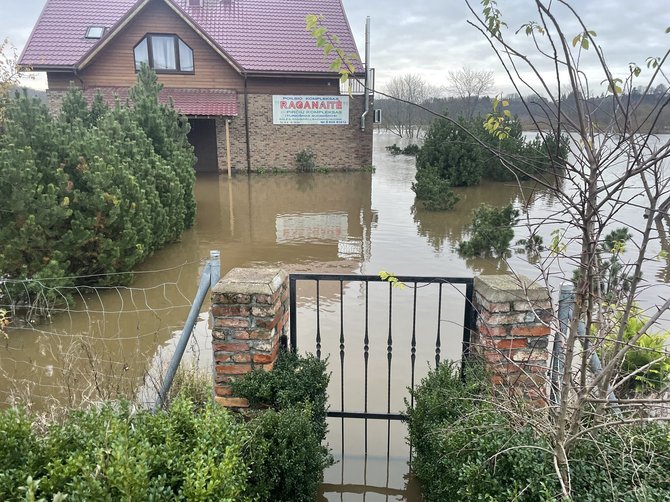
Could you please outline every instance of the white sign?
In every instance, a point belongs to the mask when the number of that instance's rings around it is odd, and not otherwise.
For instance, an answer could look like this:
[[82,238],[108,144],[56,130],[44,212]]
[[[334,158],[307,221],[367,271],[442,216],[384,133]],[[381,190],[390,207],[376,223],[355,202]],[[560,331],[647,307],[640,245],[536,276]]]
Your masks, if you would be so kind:
[[327,240],[339,240],[347,237],[348,231],[348,217],[347,213],[342,213],[335,212],[331,213],[320,213],[296,215],[277,215],[276,220],[276,242],[282,244],[297,242],[315,242]]
[[273,124],[282,125],[296,125],[300,124],[323,125],[349,125],[349,96],[293,96],[273,95]]

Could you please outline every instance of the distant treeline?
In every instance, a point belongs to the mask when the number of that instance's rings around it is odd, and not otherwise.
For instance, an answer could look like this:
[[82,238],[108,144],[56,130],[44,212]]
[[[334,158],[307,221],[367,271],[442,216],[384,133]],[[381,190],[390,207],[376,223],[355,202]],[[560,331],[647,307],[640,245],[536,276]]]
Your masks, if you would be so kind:
[[[39,90],[31,88],[25,88],[27,95],[27,97],[32,98],[36,98],[45,103],[47,102],[47,94],[45,90]],[[11,88],[10,89],[9,94],[13,96],[16,91],[23,92],[23,87],[16,86]]]
[[[664,108],[654,124],[646,118],[650,115],[655,116],[654,109],[661,107],[670,100],[670,93],[664,86],[660,85],[651,92],[645,95],[639,90],[635,90],[629,95],[620,96],[619,99],[624,103],[630,102],[629,109],[637,108],[632,119],[641,125],[641,132],[670,133],[670,107]],[[428,99],[419,104],[433,112],[442,114],[446,112],[452,117],[474,117],[480,115],[484,116],[491,111],[494,97],[484,96],[475,100],[450,97],[436,97]],[[437,117],[425,110],[414,107],[411,113],[405,109],[408,105],[402,104],[388,98],[375,99],[375,107],[382,110],[382,118],[381,129],[398,130],[398,123],[412,122],[414,127],[423,130]],[[545,118],[547,110],[551,109],[552,105],[536,96],[526,98],[526,106],[518,95],[509,95],[504,97],[509,103],[508,110],[519,119],[524,130],[548,129],[549,125]],[[614,99],[610,94],[592,98],[588,101],[592,119],[603,128],[608,128],[613,119]],[[563,105],[568,111],[575,106],[570,94],[563,97]]]

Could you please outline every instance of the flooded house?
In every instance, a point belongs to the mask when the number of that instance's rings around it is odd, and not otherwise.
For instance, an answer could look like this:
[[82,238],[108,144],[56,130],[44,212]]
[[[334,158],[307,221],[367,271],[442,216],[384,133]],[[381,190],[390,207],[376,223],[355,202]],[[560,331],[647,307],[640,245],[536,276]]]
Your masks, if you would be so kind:
[[254,171],[272,169],[291,170],[297,168],[297,155],[302,152],[313,152],[315,165],[331,169],[361,168],[372,165],[372,118],[370,84],[358,87],[358,93],[341,87],[338,73],[331,68],[332,57],[326,57],[306,28],[306,15],[323,14],[323,23],[338,40],[342,51],[355,56],[358,81],[366,82],[372,73],[362,63],[341,1],[224,0],[47,0],[20,59],[21,66],[47,73],[49,106],[54,111],[59,109],[64,93],[73,85],[82,89],[88,100],[100,92],[109,103],[126,97],[143,63],[153,68],[163,86],[160,99],[165,102],[172,101],[177,110],[188,117],[191,128],[189,137],[198,158],[197,172]]

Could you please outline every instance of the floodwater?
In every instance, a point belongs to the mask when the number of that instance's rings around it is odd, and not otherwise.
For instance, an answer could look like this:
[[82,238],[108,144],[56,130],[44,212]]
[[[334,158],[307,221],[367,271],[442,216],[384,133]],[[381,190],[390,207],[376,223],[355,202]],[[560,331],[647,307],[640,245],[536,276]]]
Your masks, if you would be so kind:
[[[391,136],[379,134],[375,136],[374,173],[273,174],[199,177],[196,186],[198,214],[195,226],[184,234],[182,240],[161,250],[140,266],[130,287],[73,290],[79,301],[70,310],[54,313],[48,323],[33,323],[10,330],[5,340],[0,334],[0,404],[19,399],[43,410],[56,403],[73,405],[117,396],[150,395],[170,354],[196,290],[203,262],[211,250],[220,250],[222,275],[234,267],[281,266],[292,272],[375,275],[384,270],[400,275],[468,277],[514,271],[536,278],[539,271],[525,253],[514,253],[506,260],[460,258],[454,249],[465,236],[472,210],[482,202],[497,206],[526,203],[531,220],[547,217],[557,206],[550,193],[528,187],[525,200],[514,184],[494,183],[458,190],[461,200],[453,212],[435,213],[416,208],[410,187],[414,177],[414,158],[390,156],[383,148],[396,140]],[[331,410],[401,412],[411,381],[411,338],[416,337],[414,382],[418,382],[435,360],[435,337],[441,327],[441,359],[459,359],[462,339],[463,287],[445,287],[439,307],[437,288],[417,288],[417,308],[413,309],[414,288],[393,289],[389,316],[389,289],[386,284],[371,284],[367,295],[361,282],[322,284],[318,297],[323,357],[329,356]],[[338,463],[326,472],[322,500],[420,500],[415,482],[408,473],[405,425],[398,422],[329,419],[329,442]],[[298,346],[302,352],[316,352],[315,284],[306,282],[298,285]],[[644,276],[648,283],[640,301],[651,306],[661,296],[667,296],[670,268],[667,257],[645,263]],[[204,369],[212,366],[205,304],[187,357],[190,362]],[[632,206],[617,216],[619,221],[638,229],[644,220],[641,212]],[[366,374],[363,354],[366,299],[369,305],[369,362]],[[652,242],[650,255],[670,250],[668,240]],[[547,223],[539,230],[546,243],[559,224]],[[389,318],[393,337],[393,356],[391,372],[388,363]],[[346,334],[342,360],[340,350],[340,334]],[[519,238],[525,233],[523,218],[517,230]],[[342,304],[345,318],[339,317]]]

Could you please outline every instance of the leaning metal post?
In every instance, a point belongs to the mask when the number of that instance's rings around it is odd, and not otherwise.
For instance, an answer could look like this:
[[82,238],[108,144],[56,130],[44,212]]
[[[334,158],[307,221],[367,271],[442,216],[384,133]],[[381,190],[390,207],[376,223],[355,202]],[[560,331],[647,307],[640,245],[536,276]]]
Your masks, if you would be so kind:
[[567,332],[571,315],[573,302],[574,302],[573,287],[571,283],[564,282],[560,286],[558,309],[559,330],[555,335],[552,353],[551,376],[551,385],[550,402],[554,405],[558,405],[560,397],[559,386],[564,369],[563,336]]
[[202,273],[199,286],[193,303],[190,310],[175,351],[169,365],[155,404],[154,410],[161,408],[165,402],[175,376],[192,333],[206,295],[210,288],[217,284],[220,278],[220,251],[210,251],[210,258],[206,263]]
[[[551,391],[551,403],[557,406],[560,402],[559,384],[564,370],[563,338],[563,334],[567,333],[569,324],[573,314],[574,304],[574,293],[572,283],[562,283],[560,287],[559,300],[559,309],[558,316],[560,332],[556,334],[552,354]],[[595,377],[602,372],[602,366],[601,361],[597,353],[593,352],[589,359],[589,369]],[[608,398],[610,409],[617,415],[621,414],[616,395],[610,388]],[[586,331],[584,322],[580,321],[578,325],[578,335],[580,342],[585,349]]]

